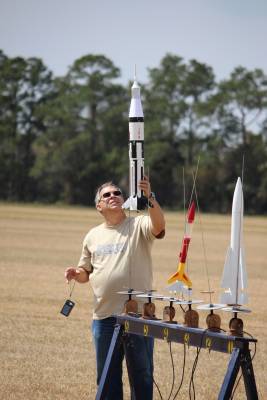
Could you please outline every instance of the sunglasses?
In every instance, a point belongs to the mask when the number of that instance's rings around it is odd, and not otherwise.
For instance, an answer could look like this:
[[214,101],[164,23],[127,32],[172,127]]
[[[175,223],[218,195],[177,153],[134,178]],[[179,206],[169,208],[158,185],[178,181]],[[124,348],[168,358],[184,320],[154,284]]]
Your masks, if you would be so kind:
[[122,194],[123,193],[119,190],[114,190],[116,191],[108,192],[105,193],[101,196],[106,199],[108,198],[113,194],[115,196],[121,196]]

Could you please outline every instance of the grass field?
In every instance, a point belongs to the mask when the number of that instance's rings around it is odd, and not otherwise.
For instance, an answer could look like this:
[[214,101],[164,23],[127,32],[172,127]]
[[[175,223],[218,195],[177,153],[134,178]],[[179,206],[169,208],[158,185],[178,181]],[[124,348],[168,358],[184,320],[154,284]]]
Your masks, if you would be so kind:
[[[64,271],[67,266],[75,265],[80,255],[82,239],[90,228],[101,221],[101,217],[93,210],[84,208],[0,204],[0,299],[1,303],[0,338],[1,369],[0,378],[0,399],[7,400],[89,400],[94,399],[96,388],[94,352],[90,330],[92,307],[92,295],[89,285],[76,285],[73,295],[76,305],[69,318],[62,317],[59,312],[69,293],[69,288],[64,279]],[[260,399],[267,399],[267,370],[266,366],[267,338],[266,288],[267,284],[267,219],[259,217],[244,217],[244,235],[249,283],[249,306],[252,310],[251,314],[242,316],[245,330],[258,339],[257,352],[254,361],[254,369]],[[197,216],[189,256],[190,275],[194,288],[194,298],[201,298],[208,301],[200,292],[208,289],[202,240],[202,231],[208,260],[207,264],[211,285],[215,292],[212,301],[219,302],[219,285],[226,251],[230,238],[230,216],[202,215],[200,220]],[[168,212],[166,216],[167,230],[166,238],[155,245],[153,250],[154,272],[154,286],[159,292],[163,292],[169,275],[175,271],[183,232],[183,214]],[[202,400],[216,400],[230,356],[204,350],[200,354],[195,377],[196,398]],[[171,362],[168,344],[162,341],[155,341],[155,379],[161,390],[163,398],[167,400],[172,380]],[[196,348],[189,348],[187,352],[185,380],[178,399],[188,399],[188,382],[196,352]],[[172,345],[176,376],[175,389],[179,387],[183,360],[183,345]],[[242,380],[234,399],[245,399],[245,394]],[[221,312],[222,328],[228,329],[229,314]],[[200,326],[205,328],[206,312],[200,312]],[[157,317],[161,316],[162,304],[157,302]],[[183,321],[182,313],[177,309],[178,323]],[[128,384],[125,397],[129,398]],[[155,389],[155,400],[160,398]]]

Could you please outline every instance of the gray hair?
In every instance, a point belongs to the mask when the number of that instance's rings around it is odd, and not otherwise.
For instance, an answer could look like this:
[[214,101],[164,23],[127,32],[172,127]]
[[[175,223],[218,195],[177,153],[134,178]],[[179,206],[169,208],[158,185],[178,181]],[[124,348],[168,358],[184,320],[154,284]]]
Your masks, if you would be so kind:
[[104,189],[105,187],[112,186],[117,189],[121,191],[122,192],[120,188],[115,184],[111,181],[107,182],[106,182],[102,184],[102,185],[97,188],[95,196],[95,205],[97,205],[99,203],[100,199],[100,194],[103,188]]

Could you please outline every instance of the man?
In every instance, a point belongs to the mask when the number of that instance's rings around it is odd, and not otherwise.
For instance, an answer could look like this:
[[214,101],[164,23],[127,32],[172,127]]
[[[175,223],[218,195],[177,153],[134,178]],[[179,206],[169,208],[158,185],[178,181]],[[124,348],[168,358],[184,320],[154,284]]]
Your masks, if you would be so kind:
[[[117,293],[126,288],[132,288],[143,291],[152,289],[152,271],[151,248],[154,239],[163,237],[165,233],[165,220],[161,209],[153,194],[147,176],[139,184],[150,204],[147,216],[128,217],[122,207],[124,201],[121,190],[111,182],[105,183],[97,189],[95,201],[97,210],[104,216],[104,222],[89,231],[84,240],[81,257],[77,268],[68,268],[65,272],[66,281],[73,279],[80,283],[90,281],[94,294],[94,307],[92,329],[96,351],[97,369],[97,383],[99,383],[112,337],[116,320],[113,315],[123,313],[125,298]],[[153,398],[153,339],[135,335],[130,335],[124,340],[125,346],[120,348],[116,355],[115,366],[113,370],[107,396],[107,400],[123,400],[122,379],[122,363],[125,352],[127,362],[131,363],[131,391],[132,399],[139,400],[149,400]]]

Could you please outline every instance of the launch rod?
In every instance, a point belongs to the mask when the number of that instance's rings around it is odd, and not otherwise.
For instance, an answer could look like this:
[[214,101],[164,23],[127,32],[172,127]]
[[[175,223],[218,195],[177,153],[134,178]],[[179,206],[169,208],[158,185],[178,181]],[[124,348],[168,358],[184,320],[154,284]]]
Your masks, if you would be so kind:
[[193,172],[192,171],[193,179],[193,185],[190,198],[189,205],[188,210],[190,206],[191,205],[194,193],[196,189],[196,182],[198,171],[200,161],[200,157],[199,155],[198,159],[195,173]]
[[242,166],[242,171],[241,175],[242,179],[241,181],[242,185],[242,205],[240,213],[239,234],[239,243],[238,262],[237,275],[236,288],[236,305],[238,305],[238,297],[239,283],[240,265],[240,260],[241,242],[241,227],[244,210],[243,190],[243,183],[244,165],[244,155],[243,153]]
[[239,284],[239,280],[240,270],[241,264],[240,266],[241,244],[241,231],[243,228],[243,206],[243,188],[242,190],[242,194],[241,201],[242,199],[241,205],[241,209],[239,215],[239,225],[238,240],[239,246],[237,264],[237,270],[236,289],[236,305],[238,305],[238,300]]
[[204,262],[207,279],[208,285],[208,290],[209,294],[210,304],[212,304],[212,298],[211,296],[212,292],[211,288],[210,281],[208,266],[207,259],[207,255],[204,237],[204,232],[200,210],[198,199],[197,190],[195,185],[195,195],[197,207],[198,215],[200,223],[201,231],[202,244],[204,256]]

